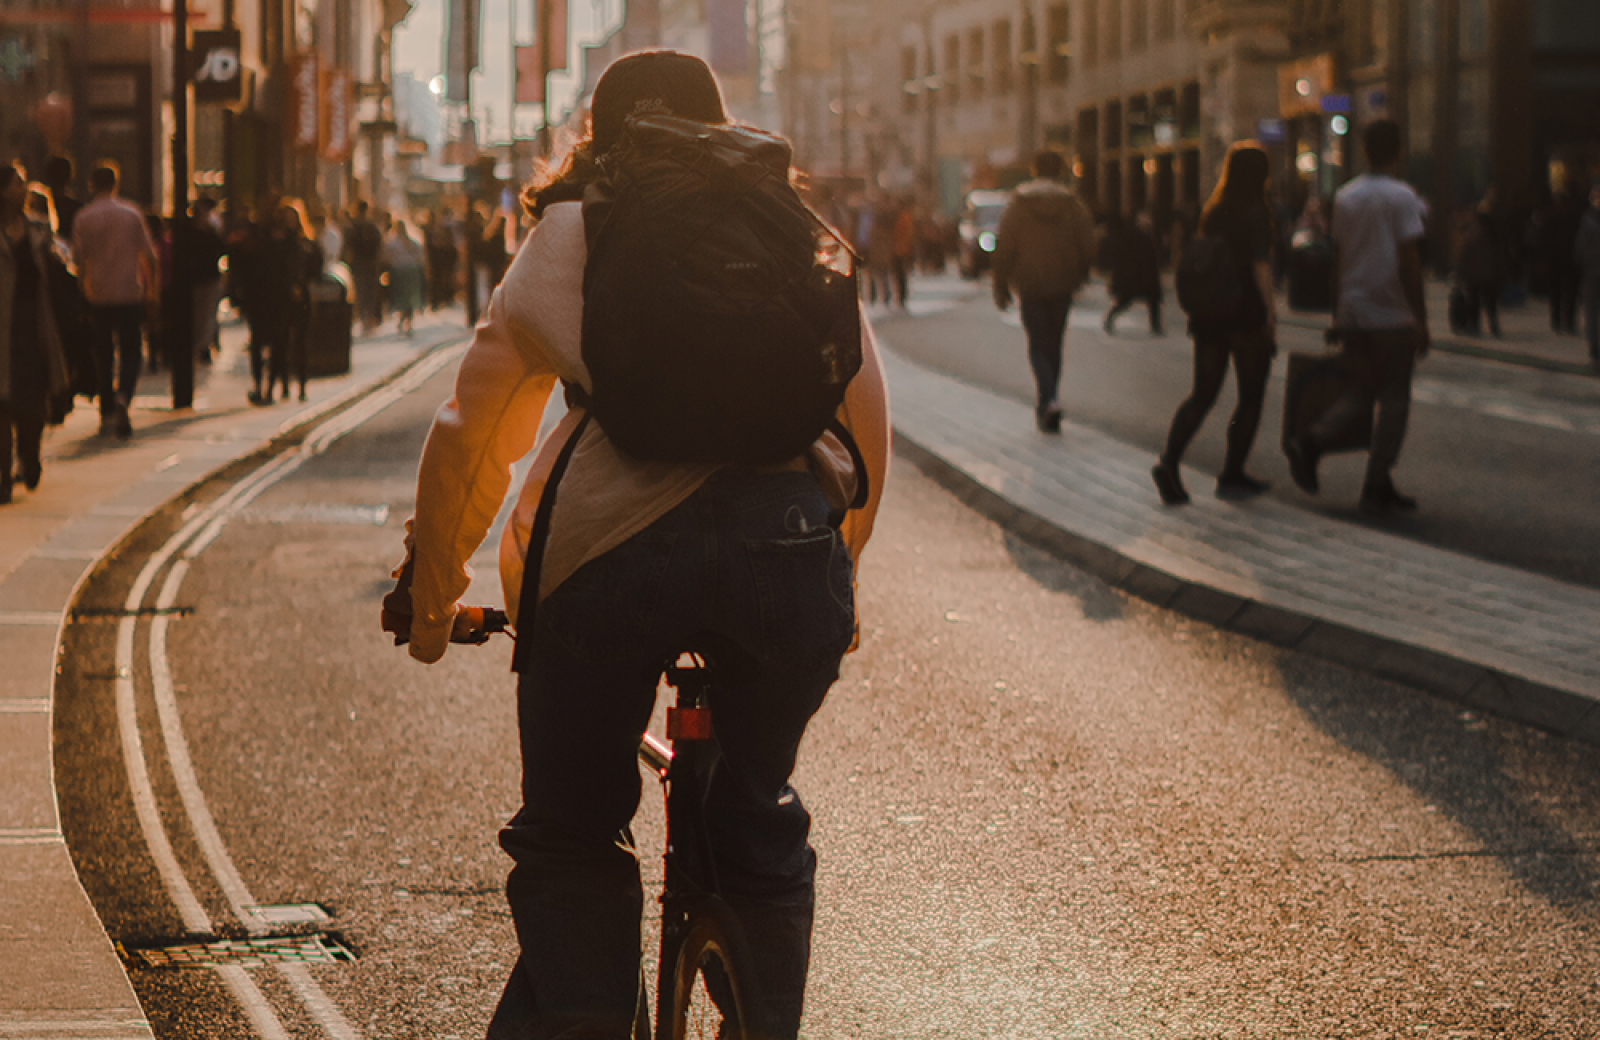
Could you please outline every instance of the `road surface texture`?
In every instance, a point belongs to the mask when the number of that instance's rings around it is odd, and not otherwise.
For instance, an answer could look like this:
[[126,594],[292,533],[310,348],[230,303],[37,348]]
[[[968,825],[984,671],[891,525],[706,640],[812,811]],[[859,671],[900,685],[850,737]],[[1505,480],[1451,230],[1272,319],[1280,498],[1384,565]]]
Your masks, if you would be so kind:
[[[1600,1030],[1600,751],[1470,713],[1420,693],[1182,619],[1111,589],[987,523],[909,465],[897,465],[859,581],[863,640],[806,739],[797,784],[812,810],[821,864],[816,942],[803,1035],[809,1038],[1131,1038],[1171,1040],[1337,1037],[1588,1037]],[[351,962],[242,972],[134,967],[130,973],[158,1036],[427,1037],[480,1037],[515,953],[495,832],[516,808],[518,771],[509,642],[453,650],[432,669],[415,664],[378,631],[377,612],[413,501],[415,463],[431,412],[449,393],[449,369],[243,503],[175,579],[156,574],[167,604],[131,624],[131,708],[150,768],[150,800],[186,887],[161,870],[137,810],[117,711],[119,611],[133,582],[173,533],[249,473],[238,471],[174,505],[89,586],[67,637],[57,710],[57,766],[64,826],[83,880],[112,937],[132,950],[189,941],[201,920],[212,937],[323,931],[355,954]],[[1169,411],[1173,345],[1116,342],[1096,348],[1075,328],[1067,408],[1082,416],[1108,358],[1150,358],[1146,412]],[[970,344],[975,374],[1006,381],[1017,333],[990,318],[991,332]],[[246,924],[241,905],[320,905],[330,922],[280,927]],[[647,781],[639,830],[647,880],[659,881],[659,799]],[[498,602],[493,540],[479,555],[475,601]],[[1422,408],[1408,462],[1424,455],[1435,410]],[[1445,491],[1417,478],[1428,524]],[[1135,410],[1100,388],[1107,420]],[[900,349],[912,348],[905,320],[884,330]],[[1574,547],[1540,543],[1522,551],[1555,556]]]

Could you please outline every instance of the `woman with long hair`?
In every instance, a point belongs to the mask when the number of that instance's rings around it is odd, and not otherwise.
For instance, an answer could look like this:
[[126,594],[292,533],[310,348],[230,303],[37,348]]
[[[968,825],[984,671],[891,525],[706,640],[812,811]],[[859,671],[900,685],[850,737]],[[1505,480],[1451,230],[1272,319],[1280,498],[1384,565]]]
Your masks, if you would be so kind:
[[1194,375],[1192,391],[1173,417],[1165,450],[1151,472],[1163,503],[1174,506],[1190,501],[1178,469],[1186,449],[1217,398],[1231,359],[1238,388],[1238,401],[1228,429],[1225,461],[1215,492],[1222,498],[1248,498],[1263,493],[1270,485],[1247,474],[1245,465],[1258,429],[1268,376],[1276,349],[1276,313],[1272,285],[1273,220],[1266,193],[1270,165],[1268,156],[1256,141],[1235,142],[1227,152],[1222,177],[1200,215],[1199,234],[1224,240],[1241,286],[1241,302],[1228,316],[1189,321],[1194,343]]
[[385,238],[380,256],[382,270],[388,276],[389,305],[398,317],[398,329],[403,335],[412,336],[415,313],[422,308],[424,301],[424,256],[422,246],[412,234],[406,221],[397,218]]
[[[51,302],[49,272],[50,228],[27,215],[28,183],[20,163],[0,163],[0,321],[0,504],[11,503],[15,479],[31,491],[37,487],[42,473],[41,451],[43,431],[50,419],[51,402],[67,387],[67,372]],[[17,476],[13,476],[13,452],[20,463]]]
[[[716,78],[698,57],[659,51],[635,53],[610,64],[593,91],[592,127],[562,164],[541,174],[522,197],[538,224],[516,253],[461,362],[454,395],[438,412],[423,451],[401,585],[385,601],[385,610],[404,617],[412,657],[431,664],[444,653],[470,574],[466,566],[499,510],[517,463],[537,442],[543,413],[558,380],[573,392],[571,407],[539,447],[501,541],[502,576],[507,605],[517,604],[518,694],[523,806],[501,832],[500,843],[515,862],[506,888],[521,951],[488,1030],[489,1037],[632,1038],[639,1003],[642,893],[637,855],[620,836],[633,816],[641,793],[636,748],[652,713],[661,664],[687,641],[708,637],[739,650],[712,693],[719,760],[703,806],[721,893],[750,941],[758,999],[745,1007],[747,1035],[794,1040],[799,1030],[810,947],[816,858],[807,838],[811,818],[789,782],[803,732],[835,680],[854,631],[853,567],[870,534],[887,462],[889,430],[883,375],[869,329],[855,310],[862,360],[834,416],[859,445],[869,492],[864,505],[833,524],[859,486],[843,440],[827,432],[796,457],[765,465],[648,460],[626,453],[583,404],[595,386],[584,360],[585,193],[607,163],[627,164],[633,153],[621,145],[629,117],[646,112],[714,126],[729,122]],[[531,535],[558,456],[569,459],[541,549]],[[647,346],[667,354],[690,349],[665,333]]]

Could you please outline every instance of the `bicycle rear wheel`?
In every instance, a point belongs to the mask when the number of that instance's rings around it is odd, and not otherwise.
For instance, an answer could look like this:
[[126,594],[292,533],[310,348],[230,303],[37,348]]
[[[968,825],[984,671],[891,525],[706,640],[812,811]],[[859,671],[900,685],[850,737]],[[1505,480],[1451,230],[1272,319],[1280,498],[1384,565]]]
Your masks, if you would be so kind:
[[664,1028],[658,1035],[670,1040],[746,1040],[746,1002],[752,996],[747,964],[736,924],[725,925],[723,912],[697,912],[674,961],[669,1001]]

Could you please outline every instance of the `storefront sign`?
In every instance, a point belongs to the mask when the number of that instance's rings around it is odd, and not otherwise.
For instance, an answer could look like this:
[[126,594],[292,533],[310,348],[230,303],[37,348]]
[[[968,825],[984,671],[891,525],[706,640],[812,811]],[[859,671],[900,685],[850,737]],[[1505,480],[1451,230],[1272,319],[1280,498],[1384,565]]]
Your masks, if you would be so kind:
[[193,82],[196,102],[202,104],[232,104],[242,101],[243,68],[240,58],[240,33],[236,30],[216,30],[194,32],[191,53],[194,63]]
[[314,51],[293,56],[289,64],[290,76],[289,134],[291,146],[297,152],[316,153],[321,145],[321,100],[319,96],[320,78],[318,56]]
[[354,76],[348,68],[336,65],[322,75],[321,114],[321,158],[332,163],[348,162],[352,156],[354,108]]

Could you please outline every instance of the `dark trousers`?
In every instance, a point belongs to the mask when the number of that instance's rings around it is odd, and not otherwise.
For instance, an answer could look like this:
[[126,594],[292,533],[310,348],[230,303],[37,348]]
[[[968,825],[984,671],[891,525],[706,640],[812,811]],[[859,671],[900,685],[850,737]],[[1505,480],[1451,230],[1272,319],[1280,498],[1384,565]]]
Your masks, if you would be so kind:
[[1416,352],[1416,333],[1409,329],[1392,330],[1351,330],[1344,333],[1344,353],[1355,384],[1353,389],[1329,408],[1309,432],[1313,446],[1351,423],[1371,399],[1375,404],[1375,421],[1366,476],[1366,488],[1379,492],[1392,487],[1391,472],[1398,458],[1408,423],[1412,378]]
[[826,520],[827,504],[813,478],[803,473],[758,474],[726,470],[649,528],[573,573],[541,606],[524,636],[533,640],[531,661],[518,686],[524,805],[501,833],[501,845],[516,862],[506,887],[521,952],[487,1032],[490,1040],[628,1040],[640,998],[642,892],[637,855],[619,835],[630,824],[641,793],[636,751],[655,704],[657,677],[667,659],[708,631],[733,642],[751,657],[740,670],[725,656],[712,691],[713,729],[722,759],[710,782],[704,810],[722,891],[749,937],[759,995],[751,1032],[764,1039],[791,1040],[797,1035],[809,958],[815,856],[808,841],[810,816],[789,783],[803,732],[834,680],[854,629],[850,556]]
[[25,478],[37,475],[41,468],[42,439],[47,417],[47,409],[44,401],[8,400],[0,399],[0,468],[0,490],[9,494],[13,478],[13,451],[20,465],[18,470]]
[[123,305],[95,305],[91,307],[100,412],[103,417],[110,417],[129,404],[134,396],[141,366],[142,328],[145,312],[141,304]]
[[1057,403],[1063,360],[1064,337],[1073,296],[1069,293],[1049,296],[1022,296],[1019,303],[1020,315],[1027,337],[1029,362],[1036,382],[1036,409],[1041,412]]
[[1469,320],[1468,327],[1470,331],[1475,333],[1480,331],[1485,317],[1492,336],[1500,336],[1499,307],[1500,286],[1496,284],[1468,284],[1464,288],[1467,298]]
[[1193,386],[1190,396],[1176,409],[1162,459],[1170,468],[1178,465],[1193,437],[1219,395],[1231,359],[1235,372],[1238,400],[1227,431],[1227,449],[1222,476],[1241,475],[1259,426],[1266,386],[1272,363],[1273,350],[1264,328],[1248,332],[1199,332],[1195,333]]
[[293,329],[292,318],[286,305],[282,308],[260,308],[264,313],[256,313],[249,318],[249,356],[252,381],[257,393],[262,393],[270,399],[278,382],[283,382],[286,397],[288,389],[288,356]]
[[1117,317],[1128,310],[1137,301],[1142,300],[1147,304],[1151,331],[1158,334],[1162,332],[1161,311],[1161,294],[1158,290],[1149,294],[1124,297],[1118,296],[1106,316],[1105,321],[1107,325],[1113,323]]
[[1600,363],[1600,277],[1586,278],[1582,285],[1581,292],[1583,303],[1585,331],[1591,361]]
[[1577,302],[1580,283],[1580,272],[1575,268],[1558,268],[1552,272],[1550,284],[1550,310],[1552,331],[1577,334]]

